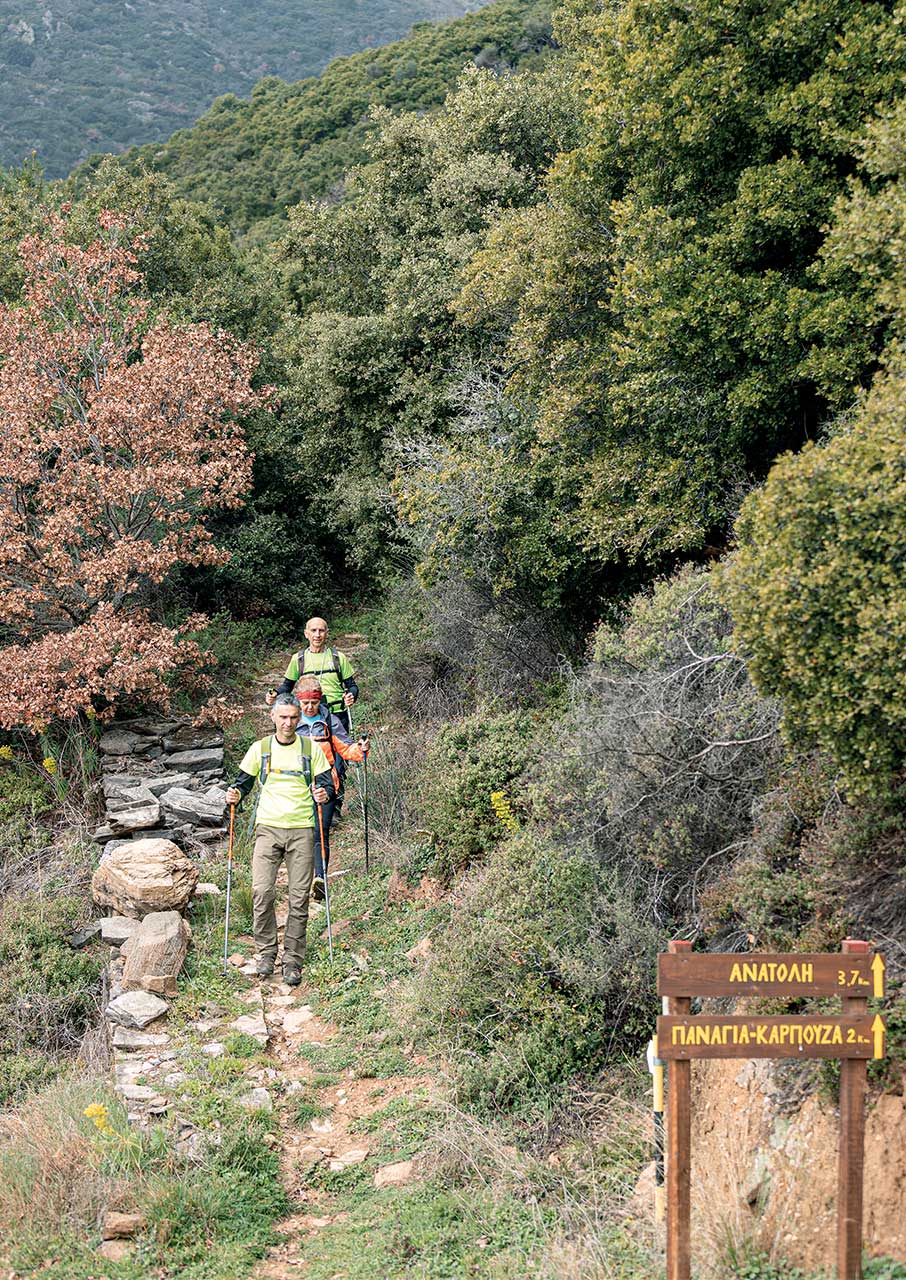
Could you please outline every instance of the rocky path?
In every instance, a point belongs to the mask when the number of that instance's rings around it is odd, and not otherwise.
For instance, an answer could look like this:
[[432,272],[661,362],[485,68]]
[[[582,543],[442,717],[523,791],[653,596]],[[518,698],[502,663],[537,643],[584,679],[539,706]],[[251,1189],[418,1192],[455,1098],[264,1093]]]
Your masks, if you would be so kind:
[[[432,1095],[432,1078],[416,1055],[397,1053],[392,1070],[370,1075],[354,1028],[337,1026],[327,1016],[332,997],[369,975],[369,907],[362,908],[362,893],[382,903],[379,881],[362,881],[361,821],[355,795],[347,805],[347,817],[334,834],[330,877],[337,964],[327,964],[324,907],[311,904],[309,959],[299,988],[255,977],[251,935],[231,930],[228,974],[221,974],[223,854],[223,738],[181,722],[141,722],[118,725],[102,741],[107,819],[94,838],[106,845],[96,879],[121,896],[109,901],[117,914],[102,921],[102,939],[111,945],[111,1021],[115,1084],[135,1126],[168,1125],[179,1150],[190,1160],[210,1142],[218,1106],[265,1112],[292,1214],[278,1226],[280,1242],[254,1271],[255,1280],[279,1280],[308,1273],[318,1253],[318,1235],[344,1222],[344,1176],[365,1180],[376,1197],[417,1177],[418,1164],[410,1150],[395,1152],[393,1137],[383,1133],[380,1113]],[[122,885],[121,861],[135,877],[134,857],[152,848],[167,849],[168,864],[159,871],[164,894],[149,914],[133,904]],[[245,711],[258,733],[270,723],[260,693],[283,677],[279,669],[262,671],[247,696]],[[127,1238],[106,1241],[101,1250],[110,1260],[126,1258],[135,1245]],[[153,944],[150,965],[166,974],[143,973],[131,984],[127,977],[147,951],[146,932]],[[196,887],[197,871],[185,854],[206,860],[212,880]],[[336,644],[352,654],[366,646],[363,636],[342,636]],[[251,851],[240,847],[234,893],[241,893],[241,872]],[[175,983],[190,944],[190,979]],[[130,892],[149,892],[145,875]],[[277,910],[281,930],[286,916],[282,901]],[[280,874],[277,892],[285,893],[285,874]]]

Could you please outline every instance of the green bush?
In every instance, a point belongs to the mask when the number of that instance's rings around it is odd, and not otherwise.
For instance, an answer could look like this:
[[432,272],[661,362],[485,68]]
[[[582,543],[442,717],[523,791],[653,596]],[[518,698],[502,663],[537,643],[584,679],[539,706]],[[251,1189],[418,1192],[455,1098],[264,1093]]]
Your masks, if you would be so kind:
[[575,1075],[599,1070],[610,1056],[638,1050],[652,1031],[657,1011],[653,977],[654,956],[663,940],[649,919],[639,914],[597,863],[557,847],[536,834],[523,833],[494,848],[486,867],[465,884],[449,925],[436,943],[435,958],[411,995],[410,1013],[419,1032],[436,1039],[454,1074],[459,1097],[478,1107],[536,1112],[551,1109],[558,1091]]
[[54,804],[54,793],[49,783],[33,769],[6,764],[0,766],[0,826],[21,818],[38,818],[50,812]]
[[479,711],[461,720],[442,726],[428,747],[419,771],[418,804],[422,826],[429,831],[436,846],[438,867],[451,874],[486,856],[508,831],[494,806],[491,795],[501,792],[517,825],[527,803],[526,770],[537,756],[545,756],[552,748],[550,736],[540,734],[543,712],[510,711],[499,714]]
[[98,952],[72,950],[65,941],[71,930],[85,919],[85,904],[81,896],[45,896],[12,894],[0,906],[0,1050],[15,1055],[35,1049],[49,1055],[72,1051],[98,1016],[102,960]]
[[906,650],[906,582],[901,568],[906,538],[906,349],[899,347],[874,385],[852,429],[821,447],[810,445],[797,455],[783,457],[773,468],[763,489],[748,497],[736,528],[740,547],[724,573],[726,595],[736,623],[738,644],[749,653],[752,678],[760,689],[783,699],[786,731],[793,740],[817,743],[836,763],[851,795],[881,794],[906,767],[906,690],[898,657]]
[[7,1106],[27,1093],[49,1084],[63,1069],[61,1061],[32,1048],[26,1053],[0,1053],[0,1107]]

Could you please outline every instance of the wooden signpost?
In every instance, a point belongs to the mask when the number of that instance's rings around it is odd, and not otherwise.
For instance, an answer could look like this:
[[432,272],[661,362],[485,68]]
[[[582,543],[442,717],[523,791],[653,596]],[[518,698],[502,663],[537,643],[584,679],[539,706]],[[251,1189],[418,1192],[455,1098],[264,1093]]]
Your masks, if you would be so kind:
[[[667,1280],[691,1280],[691,1060],[710,1058],[832,1058],[841,1060],[838,1184],[837,1280],[861,1280],[862,1198],[867,1060],[885,1056],[885,1023],[879,1015],[868,1015],[868,996],[884,996],[885,961],[866,942],[846,940],[840,954],[692,954],[690,942],[670,942],[668,953],[659,957],[658,994],[664,997],[665,1013],[657,1022],[657,1058],[668,1063],[667,1100]],[[720,996],[800,997],[842,997],[842,1016],[812,1015],[762,1017],[746,1015],[711,1016],[691,1015],[691,998]]]

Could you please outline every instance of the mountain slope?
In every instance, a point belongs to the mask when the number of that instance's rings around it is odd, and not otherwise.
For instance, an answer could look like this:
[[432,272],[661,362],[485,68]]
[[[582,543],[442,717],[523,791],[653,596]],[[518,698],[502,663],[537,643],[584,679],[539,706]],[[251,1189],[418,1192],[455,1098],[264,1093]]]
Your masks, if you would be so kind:
[[337,56],[400,37],[416,21],[442,19],[462,14],[475,4],[470,0],[257,0],[252,6],[239,0],[40,0],[0,0],[0,164],[18,164],[34,150],[50,176],[61,176],[94,151],[114,151],[167,135],[196,119],[214,98],[228,91],[246,94],[263,75],[292,78],[313,75]]
[[291,84],[272,78],[261,80],[247,100],[225,94],[192,128],[178,132],[164,144],[149,144],[125,155],[124,163],[135,172],[145,166],[165,173],[186,197],[212,202],[236,231],[245,232],[265,219],[282,218],[286,207],[327,191],[361,157],[369,107],[379,104],[402,110],[424,110],[439,105],[470,59],[482,65],[508,67],[535,59],[551,46],[550,8],[543,0],[498,0],[479,11],[446,23],[418,25],[405,40],[333,61],[319,76]]

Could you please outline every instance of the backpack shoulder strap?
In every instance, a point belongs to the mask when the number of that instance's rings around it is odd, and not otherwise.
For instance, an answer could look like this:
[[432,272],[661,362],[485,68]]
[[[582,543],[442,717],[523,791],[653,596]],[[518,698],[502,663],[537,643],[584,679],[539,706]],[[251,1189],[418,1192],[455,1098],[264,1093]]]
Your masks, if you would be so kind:
[[312,740],[309,735],[308,737],[300,737],[303,772],[307,785],[312,786]]
[[332,657],[334,672],[342,684],[342,677],[338,653],[336,649],[331,648],[330,651]]
[[272,737],[268,736],[260,740],[261,756],[261,761],[259,773],[259,784],[263,786],[270,771],[270,765],[272,750]]

